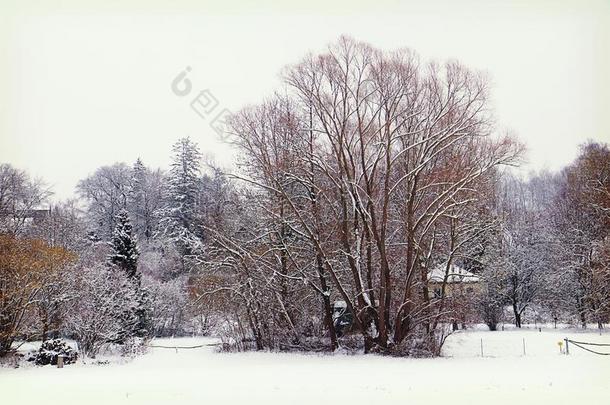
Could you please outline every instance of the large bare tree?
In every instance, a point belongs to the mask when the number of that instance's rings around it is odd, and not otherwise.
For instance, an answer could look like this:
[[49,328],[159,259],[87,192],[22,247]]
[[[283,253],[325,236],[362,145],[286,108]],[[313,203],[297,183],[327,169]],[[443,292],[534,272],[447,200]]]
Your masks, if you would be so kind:
[[[407,50],[388,53],[348,38],[342,38],[324,54],[310,56],[285,70],[286,94],[237,113],[232,124],[236,142],[244,154],[243,171],[237,176],[264,191],[284,232],[288,229],[311,248],[316,266],[306,266],[317,274],[322,297],[330,295],[344,302],[364,340],[366,350],[408,346],[408,338],[420,333],[423,326],[430,327],[430,305],[425,288],[416,288],[427,283],[426,263],[450,263],[461,243],[457,234],[452,246],[435,243],[442,221],[454,221],[454,231],[466,233],[462,238],[466,240],[477,234],[472,228],[455,225],[482,199],[496,177],[498,166],[517,163],[522,147],[509,138],[493,136],[486,79],[455,62],[422,65],[415,54]],[[293,260],[294,247],[286,245],[279,237],[280,256],[292,260],[295,270],[305,267]],[[280,273],[286,273],[282,258],[278,263]],[[328,311],[330,304],[328,299],[323,308]]]

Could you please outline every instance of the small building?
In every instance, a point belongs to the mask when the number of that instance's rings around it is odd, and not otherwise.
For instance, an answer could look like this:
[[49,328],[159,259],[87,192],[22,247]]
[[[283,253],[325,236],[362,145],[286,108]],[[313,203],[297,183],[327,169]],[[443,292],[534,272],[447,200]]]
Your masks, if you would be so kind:
[[476,319],[477,315],[474,305],[475,299],[475,294],[479,292],[482,284],[482,280],[480,276],[466,270],[455,264],[451,264],[448,269],[446,263],[436,267],[428,273],[428,288],[432,293],[433,299],[446,299],[445,304],[447,309],[451,309],[450,321],[454,330],[458,330],[458,325],[462,323],[462,327]]
[[456,264],[451,264],[447,270],[447,264],[443,264],[436,267],[428,273],[428,281],[429,289],[433,291],[435,297],[440,298],[442,293],[442,287],[445,282],[445,294],[449,296],[457,287],[459,284],[461,290],[466,290],[466,292],[473,292],[479,288],[479,284],[481,281],[481,277],[464,269]]

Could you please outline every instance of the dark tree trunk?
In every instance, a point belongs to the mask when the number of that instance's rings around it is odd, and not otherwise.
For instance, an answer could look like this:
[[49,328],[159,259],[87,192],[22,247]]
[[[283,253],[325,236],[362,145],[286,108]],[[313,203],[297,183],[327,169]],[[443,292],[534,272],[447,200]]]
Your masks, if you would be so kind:
[[43,342],[47,340],[48,336],[48,325],[46,321],[44,322],[43,323],[43,327],[42,334],[41,338]]
[[4,356],[9,352],[12,345],[12,339],[5,339],[1,341],[0,342],[0,358]]

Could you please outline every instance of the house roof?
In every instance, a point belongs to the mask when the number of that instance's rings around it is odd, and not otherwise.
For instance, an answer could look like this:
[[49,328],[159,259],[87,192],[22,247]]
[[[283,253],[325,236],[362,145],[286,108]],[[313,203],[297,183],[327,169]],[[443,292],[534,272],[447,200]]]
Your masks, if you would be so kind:
[[[452,264],[449,269],[447,276],[447,283],[458,283],[462,282],[467,283],[474,283],[479,282],[481,278],[477,275],[466,270],[454,264]],[[445,263],[436,267],[428,273],[428,281],[438,283],[442,283],[445,278],[447,268]]]

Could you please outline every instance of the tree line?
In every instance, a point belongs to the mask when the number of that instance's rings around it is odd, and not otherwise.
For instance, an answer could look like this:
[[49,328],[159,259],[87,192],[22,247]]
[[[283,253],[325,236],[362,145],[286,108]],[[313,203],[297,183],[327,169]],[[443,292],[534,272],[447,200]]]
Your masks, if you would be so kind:
[[[497,135],[490,106],[488,80],[457,62],[423,64],[412,50],[385,52],[348,38],[342,38],[323,53],[309,56],[283,71],[284,90],[231,116],[228,140],[238,152],[237,169],[229,171],[203,163],[198,145],[187,137],[174,144],[169,170],[151,169],[138,160],[132,166],[122,163],[101,167],[78,184],[78,201],[62,202],[38,219],[31,214],[50,197],[43,184],[7,164],[0,166],[0,278],[0,353],[6,353],[15,339],[37,339],[60,335],[75,338],[89,355],[110,343],[124,343],[134,338],[213,332],[234,349],[331,350],[343,347],[404,355],[439,355],[444,341],[454,328],[484,321],[493,331],[508,318],[519,328],[525,321],[604,325],[610,317],[610,149],[604,143],[584,143],[575,161],[558,173],[542,172],[520,178],[510,169],[523,161],[524,146],[509,135]],[[479,280],[475,286],[453,283],[456,267]]]

